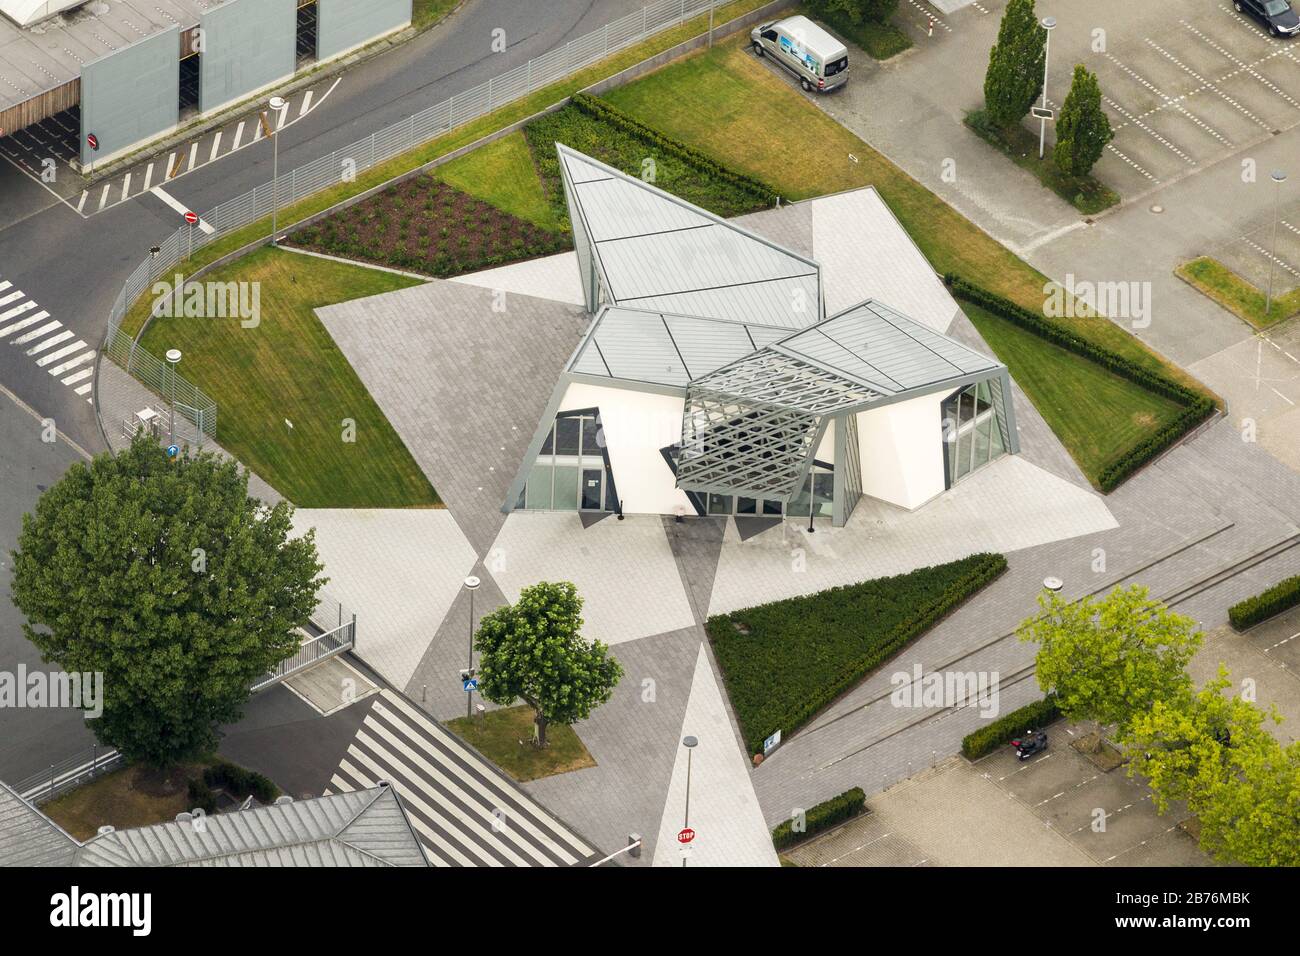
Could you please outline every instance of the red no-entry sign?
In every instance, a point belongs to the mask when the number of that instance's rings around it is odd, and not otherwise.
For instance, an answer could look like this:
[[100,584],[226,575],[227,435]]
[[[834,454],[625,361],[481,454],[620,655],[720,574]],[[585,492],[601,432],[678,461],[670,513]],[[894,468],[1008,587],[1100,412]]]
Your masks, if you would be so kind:
[[91,149],[97,151],[99,148],[99,142],[96,135],[92,133],[87,135],[87,143]]
[[200,218],[197,213],[188,210],[184,215],[184,219],[188,224],[193,225],[197,224]]
[[696,835],[694,829],[687,827],[680,830],[676,836],[680,844],[688,844],[692,842]]

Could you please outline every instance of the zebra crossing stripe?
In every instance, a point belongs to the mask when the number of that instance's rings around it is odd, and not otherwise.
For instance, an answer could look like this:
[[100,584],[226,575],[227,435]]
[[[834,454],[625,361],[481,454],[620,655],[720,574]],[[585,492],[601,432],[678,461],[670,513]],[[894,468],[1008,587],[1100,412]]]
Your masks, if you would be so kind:
[[[33,314],[25,319],[0,329],[0,339],[49,317],[47,312],[42,311]],[[4,321],[15,316],[31,310],[37,304],[28,301],[21,306],[10,310],[0,315],[0,321]]]
[[[408,805],[408,812],[413,824],[422,835],[427,857],[432,857],[435,865],[446,866],[473,866],[477,865],[474,859],[464,853],[456,842],[445,837],[443,833],[434,830],[426,823],[424,818],[413,813]],[[374,787],[376,783],[345,760],[340,764],[339,773],[334,776],[332,784],[343,790],[365,789]],[[404,803],[409,803],[407,796],[399,791]],[[339,774],[347,774],[345,778]]]
[[39,343],[25,353],[28,356],[33,356],[49,349],[73,337],[75,333],[70,330],[66,330],[50,337]]
[[[48,370],[50,375],[57,376],[62,374],[76,367],[92,360],[95,356],[96,352],[92,349],[72,360],[66,362],[54,368]],[[85,342],[83,341],[77,343],[79,347],[88,348]]]
[[[507,840],[500,839],[504,834],[500,827],[500,818],[485,805],[475,803],[472,796],[462,790],[463,784],[449,778],[436,767],[411,748],[402,743],[394,734],[367,716],[365,725],[385,740],[400,756],[395,755],[384,748],[383,744],[367,735],[364,730],[358,734],[357,741],[393,768],[395,773],[408,781],[408,788],[418,792],[422,789],[419,785],[432,783],[444,798],[443,809],[451,814],[472,834],[482,841],[479,845],[490,850],[496,849],[507,860],[499,861],[492,854],[487,857],[490,865],[500,865],[505,861],[517,866],[529,866],[534,864],[522,856]],[[553,862],[544,856],[533,854],[539,863],[546,865]]]
[[83,369],[62,380],[62,384],[67,385],[72,385],[93,375],[93,369]]
[[19,291],[15,291],[5,296],[0,297],[0,306],[25,298],[24,292]]
[[43,368],[78,350],[87,348],[85,341],[78,340],[78,341],[59,350],[43,357],[36,362],[37,366]]
[[[61,327],[62,323],[56,320],[54,320],[37,329],[12,340],[11,344],[16,345],[22,345],[26,343],[40,338]],[[48,318],[48,313],[43,317]]]
[[[523,791],[506,784],[492,769],[488,768],[478,774],[482,781],[498,795],[493,799],[516,808],[516,816],[529,817],[546,828],[578,855],[564,854],[572,859],[596,855],[596,851],[573,835],[548,812],[536,803]],[[476,770],[482,767],[482,759],[468,751],[455,736],[420,713],[402,697],[388,689],[381,693],[381,700],[390,704],[406,718],[406,722],[420,729],[463,768]]]
[[575,855],[553,837],[533,823],[527,810],[511,799],[512,794],[501,788],[490,788],[486,775],[476,774],[474,766],[457,761],[435,741],[430,741],[413,733],[410,725],[392,720],[392,714],[376,706],[367,718],[367,723],[378,716],[388,719],[392,726],[402,731],[415,743],[427,747],[431,742],[458,774],[462,785],[472,789],[469,799],[477,799],[480,804],[504,812],[508,824],[528,842],[530,853],[543,865],[553,865],[557,862],[570,865],[586,854]]

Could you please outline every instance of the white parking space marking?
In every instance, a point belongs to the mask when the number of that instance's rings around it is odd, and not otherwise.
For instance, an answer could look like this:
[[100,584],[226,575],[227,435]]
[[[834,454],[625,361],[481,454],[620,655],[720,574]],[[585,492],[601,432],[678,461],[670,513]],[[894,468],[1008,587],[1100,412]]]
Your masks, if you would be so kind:
[[198,151],[198,142],[196,141],[191,144],[188,166],[186,171],[189,172],[194,169]]
[[121,197],[121,201],[125,201],[129,197],[130,193],[131,174],[129,171],[125,176],[123,180]]
[[77,213],[80,214],[83,212],[84,208],[89,192],[88,190],[83,190],[78,204],[76,208]]
[[109,196],[110,184],[106,183],[104,186],[99,203],[99,210],[102,211],[105,207]]
[[1108,96],[1103,96],[1103,101],[1124,118],[1128,125],[1132,125],[1146,133],[1152,138],[1168,149],[1189,165],[1197,165],[1196,161],[1190,157],[1180,149],[1153,129],[1145,124],[1134,115],[1126,110]]
[[246,121],[240,121],[237,126],[235,133],[232,151],[237,151],[241,146],[244,131],[246,125]]
[[309,90],[304,95],[300,110],[298,114],[299,118],[306,115],[309,111],[313,95],[313,91]]
[[146,172],[142,191],[147,192],[151,187],[154,168],[154,163],[150,162],[148,165]]
[[218,130],[213,139],[208,161],[209,162],[215,161],[218,156],[222,137],[222,131]]

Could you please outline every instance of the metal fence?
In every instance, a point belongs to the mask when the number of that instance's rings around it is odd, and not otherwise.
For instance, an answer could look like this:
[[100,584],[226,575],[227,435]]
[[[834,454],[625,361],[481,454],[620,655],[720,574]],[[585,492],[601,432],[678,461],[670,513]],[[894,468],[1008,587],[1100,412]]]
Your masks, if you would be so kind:
[[[158,438],[166,437],[201,448],[206,440],[216,438],[217,404],[191,383],[177,374],[174,367],[153,355],[139,345],[115,323],[111,325],[105,344],[105,352],[109,358],[161,397],[166,407],[160,411]],[[125,420],[121,424],[125,436],[129,437],[142,423],[135,420]]]
[[[179,227],[129,276],[110,313],[109,341],[121,336],[120,323],[134,302],[158,278],[196,250],[234,230],[271,215],[273,210],[336,184],[539,89],[563,79],[617,51],[723,4],[728,0],[659,0],[467,91],[459,93],[323,157],[279,175],[273,180],[211,209],[201,220],[213,229],[209,234],[192,226]],[[199,431],[215,439],[215,402],[210,430],[199,424]],[[135,346],[136,358],[144,351]]]
[[266,675],[252,684],[251,691],[256,692],[265,689],[328,658],[341,654],[355,647],[356,621],[354,616],[337,628],[304,640],[296,652],[282,661]]
[[12,789],[26,800],[34,804],[43,803],[96,777],[123,764],[123,758],[115,749],[93,746],[87,750],[77,754],[15,784]]

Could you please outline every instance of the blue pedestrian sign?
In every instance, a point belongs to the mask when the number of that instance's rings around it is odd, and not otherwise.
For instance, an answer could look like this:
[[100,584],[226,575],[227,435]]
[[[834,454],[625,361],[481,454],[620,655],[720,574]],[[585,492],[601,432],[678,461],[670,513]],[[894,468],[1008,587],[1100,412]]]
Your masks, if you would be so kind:
[[477,680],[474,678],[466,678],[462,680],[463,691],[470,692],[477,690],[478,684]]
[[166,449],[166,453],[169,458],[175,458],[178,456],[180,449],[178,445],[174,444],[170,444]]

